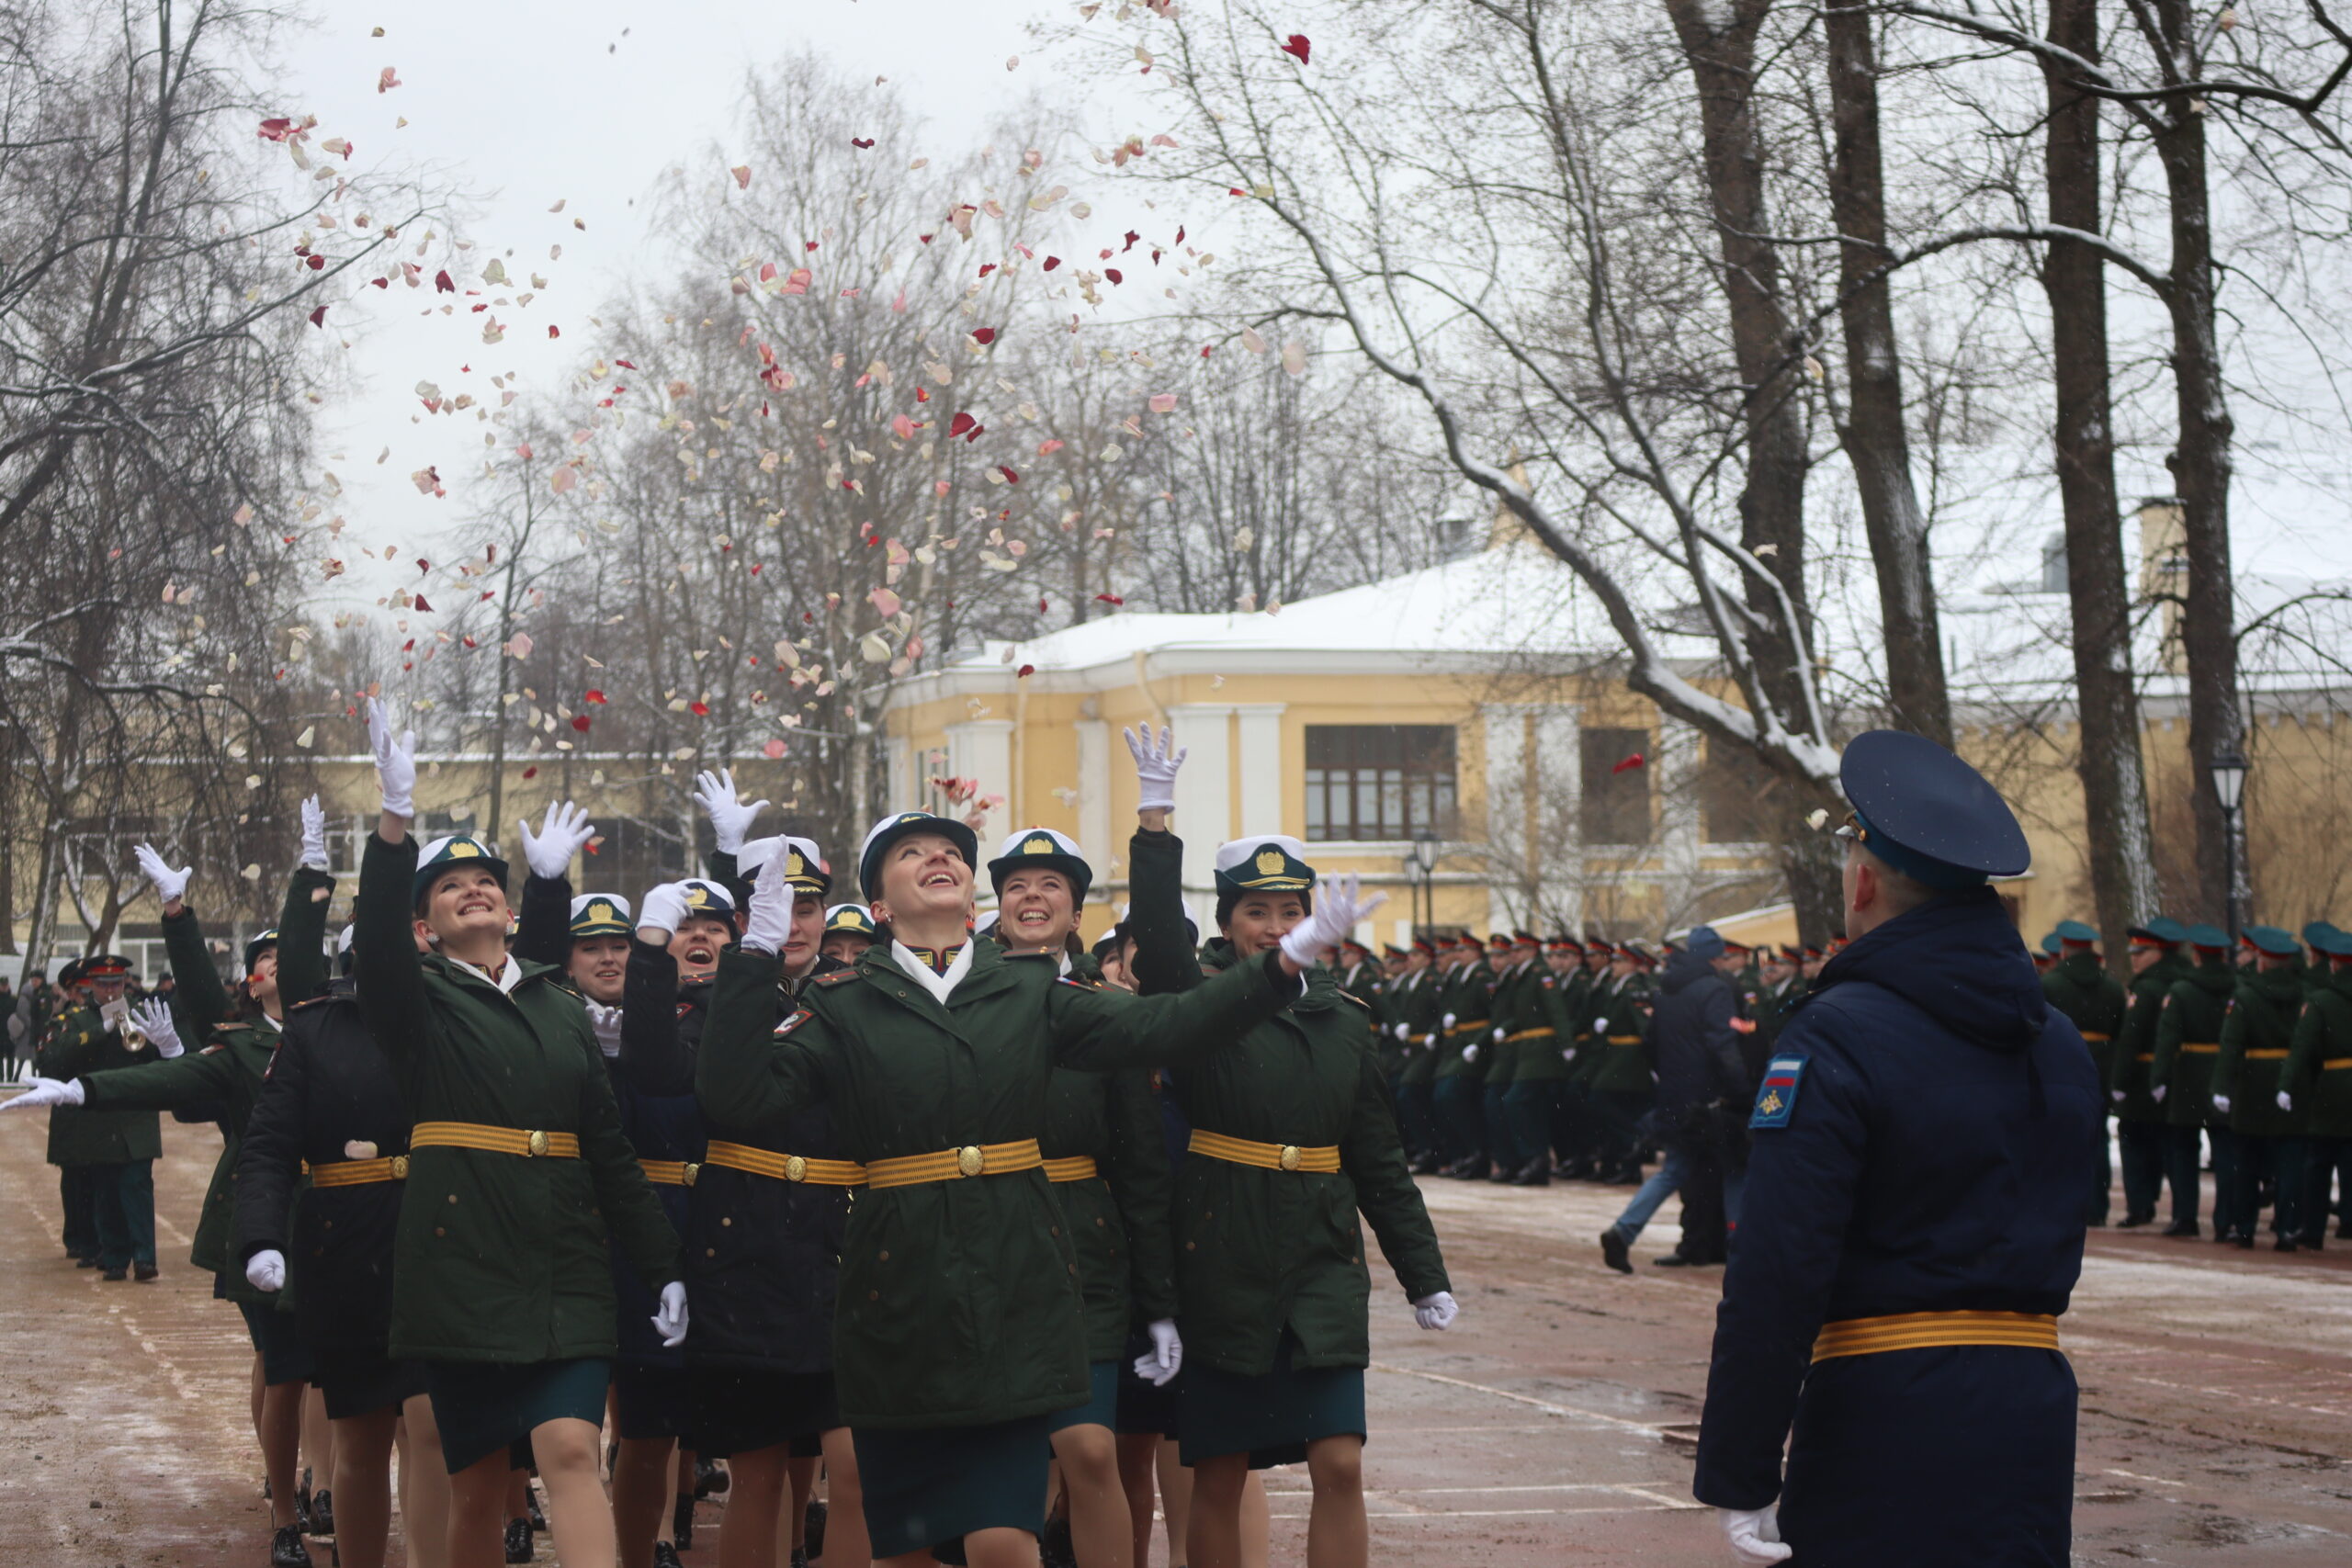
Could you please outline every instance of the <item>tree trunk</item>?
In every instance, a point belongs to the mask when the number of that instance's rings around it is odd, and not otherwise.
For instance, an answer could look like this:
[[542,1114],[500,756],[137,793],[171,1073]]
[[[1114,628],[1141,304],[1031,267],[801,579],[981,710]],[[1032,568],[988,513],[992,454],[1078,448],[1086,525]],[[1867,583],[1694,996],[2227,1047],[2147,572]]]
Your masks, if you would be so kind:
[[[2228,513],[2233,434],[2218,342],[2205,117],[2191,101],[2167,100],[2168,125],[2154,140],[2167,188],[2172,252],[2166,303],[2172,319],[2178,429],[2176,448],[2167,460],[2182,503],[2188,577],[2182,634],[2189,681],[2189,737],[2200,913],[2222,922],[2231,897],[2245,887],[2243,855],[2237,889],[2229,886],[2226,823],[2211,783],[2210,763],[2223,752],[2244,751],[2244,722],[2239,702]],[[2195,68],[2197,18],[2187,0],[2159,0],[2157,14],[2167,46],[2186,72]]]
[[[2130,605],[2114,463],[2104,262],[2088,245],[2058,241],[2048,248],[2042,278],[2052,311],[2055,399],[2054,456],[2064,516],[2079,730],[2077,768],[2084,794],[2090,880],[2109,964],[2122,976],[2128,964],[2127,928],[2156,915],[2159,898],[2142,753],[2141,719],[2132,671]],[[2061,71],[2046,73],[2049,111],[2045,169],[2050,221],[2056,226],[2100,233],[2100,100],[2067,85]],[[2051,0],[2048,37],[2053,44],[2095,62],[2100,50],[2097,0]]]
[[1845,933],[1841,851],[1838,840],[1826,832],[1815,829],[1805,818],[1809,807],[1802,800],[1792,800],[1782,821],[1780,856],[1788,885],[1802,944],[1820,944]]
[[1829,194],[1840,243],[1841,317],[1847,360],[1848,410],[1838,433],[1856,481],[1877,580],[1892,724],[1951,746],[1951,722],[1925,518],[1910,474],[1901,369],[1887,279],[1868,281],[1888,258],[1872,15],[1857,6],[1825,11],[1834,137]]
[[27,945],[28,965],[46,967],[47,949],[52,937],[60,867],[65,843],[62,820],[51,819],[50,830],[43,835]]
[[[1739,502],[1743,541],[1781,581],[1799,620],[1793,637],[1779,629],[1779,607],[1763,585],[1746,579],[1747,602],[1771,628],[1749,634],[1749,650],[1773,702],[1784,713],[1803,712],[1800,674],[1811,660],[1811,616],[1804,580],[1804,500],[1808,460],[1797,400],[1797,376],[1777,253],[1770,243],[1764,151],[1752,101],[1756,38],[1772,0],[1663,0],[1694,80],[1701,108],[1705,177],[1723,263],[1723,281],[1737,371],[1747,390],[1745,480]],[[1798,847],[1785,860],[1801,929],[1841,930],[1836,876],[1826,883]],[[1810,796],[1817,787],[1812,780],[1790,776],[1792,797]],[[1792,833],[1814,837],[1801,823],[1808,805],[1792,807]]]

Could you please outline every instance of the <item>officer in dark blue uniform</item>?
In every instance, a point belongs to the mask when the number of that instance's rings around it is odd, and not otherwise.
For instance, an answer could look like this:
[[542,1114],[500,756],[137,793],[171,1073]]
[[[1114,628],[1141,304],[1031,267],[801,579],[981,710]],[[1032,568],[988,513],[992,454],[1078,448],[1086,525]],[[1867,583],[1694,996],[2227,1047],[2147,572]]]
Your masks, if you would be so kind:
[[2077,1387],[2055,1331],[2080,1269],[2100,1086],[2076,1027],[2048,1006],[2025,945],[1986,878],[2025,872],[2030,852],[2014,816],[1980,774],[1919,736],[1873,730],[1846,749],[1840,780],[1850,804],[1843,885],[1849,946],[1833,957],[1787,1019],[1756,1101],[1743,1214],[1724,1283],[1699,1446],[1694,1495],[1719,1508],[1735,1561],[1749,1566],[1794,1559],[1797,1568],[2065,1567],[2069,1555]]

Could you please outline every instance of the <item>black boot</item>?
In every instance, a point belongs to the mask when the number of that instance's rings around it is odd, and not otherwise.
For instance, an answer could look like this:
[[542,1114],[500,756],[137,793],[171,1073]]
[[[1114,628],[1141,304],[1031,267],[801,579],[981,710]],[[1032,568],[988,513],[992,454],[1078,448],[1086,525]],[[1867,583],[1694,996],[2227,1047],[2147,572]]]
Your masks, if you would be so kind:
[[311,1510],[313,1496],[310,1483],[310,1472],[306,1470],[301,1476],[293,1503],[295,1523],[304,1536],[313,1533]]
[[549,1527],[537,1491],[526,1483],[526,1508],[528,1523],[533,1533],[548,1533]]
[[1047,1517],[1039,1542],[1041,1568],[1078,1568],[1069,1520],[1066,1515],[1052,1515]]
[[2117,1229],[2136,1229],[2153,1223],[2154,1217],[2152,1213],[2147,1214],[2128,1214],[2118,1223]]
[[2194,1220],[2175,1221],[2160,1234],[2167,1237],[2198,1238],[2201,1233],[2201,1226]]
[[695,1520],[695,1501],[692,1494],[680,1494],[676,1498],[673,1512],[673,1535],[678,1551],[684,1551],[693,1550]]
[[1623,1235],[1613,1226],[1600,1234],[1600,1241],[1605,1261],[1610,1268],[1623,1274],[1631,1274],[1633,1270],[1629,1257],[1629,1244]]
[[1410,1168],[1415,1176],[1442,1174],[1445,1168],[1442,1156],[1433,1153],[1425,1153],[1414,1161]]
[[535,1553],[532,1528],[528,1517],[518,1517],[508,1520],[504,1537],[504,1561],[510,1564],[523,1564],[532,1562]]
[[1562,1181],[1579,1181],[1592,1179],[1595,1174],[1593,1163],[1589,1158],[1580,1157],[1563,1164],[1555,1174]]
[[157,1264],[151,1262],[136,1262],[133,1267],[133,1278],[140,1282],[151,1282],[159,1278],[160,1271]]
[[311,1509],[311,1524],[310,1534],[322,1538],[333,1537],[335,1533],[331,1490],[322,1489],[313,1495]]
[[807,1553],[810,1558],[821,1557],[823,1551],[828,1506],[823,1498],[812,1498],[807,1506],[804,1517],[804,1533]]
[[715,1461],[697,1457],[695,1471],[695,1495],[698,1498],[726,1495],[732,1482],[729,1473]]
[[288,1525],[276,1529],[273,1534],[270,1551],[270,1568],[312,1568],[312,1561],[298,1525]]
[[1513,1179],[1513,1185],[1524,1187],[1546,1187],[1551,1184],[1552,1175],[1547,1160],[1540,1156],[1521,1168]]
[[657,1540],[654,1545],[653,1559],[653,1568],[683,1568],[676,1548],[671,1542]]
[[1505,1162],[1498,1160],[1487,1179],[1495,1184],[1510,1184],[1514,1180],[1519,1168],[1511,1168]]

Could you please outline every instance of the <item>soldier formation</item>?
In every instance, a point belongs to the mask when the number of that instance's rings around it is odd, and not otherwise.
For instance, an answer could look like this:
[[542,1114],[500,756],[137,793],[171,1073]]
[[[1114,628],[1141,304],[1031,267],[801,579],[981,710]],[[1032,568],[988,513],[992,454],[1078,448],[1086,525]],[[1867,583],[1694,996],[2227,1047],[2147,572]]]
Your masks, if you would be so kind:
[[[1318,1563],[1367,1562],[1363,1480],[1370,1224],[1422,1328],[1446,1328],[1457,1311],[1356,999],[1317,960],[1379,905],[1276,834],[1217,850],[1217,933],[1203,944],[1182,905],[1168,737],[1129,737],[1143,788],[1129,909],[1091,951],[1075,934],[1093,870],[1064,835],[1024,829],[983,863],[972,823],[915,811],[877,822],[856,857],[863,904],[827,903],[835,874],[811,840],[750,835],[764,802],[742,803],[724,773],[696,781],[714,840],[706,873],[628,897],[571,887],[570,869],[595,829],[567,803],[521,830],[527,876],[511,906],[507,863],[472,835],[413,840],[413,747],[370,705],[383,810],[365,848],[351,923],[329,944],[324,816],[312,800],[279,925],[245,944],[240,982],[223,986],[187,896],[191,874],[143,845],[178,995],[132,1008],[120,959],[80,962],[41,1019],[34,1082],[10,1107],[49,1107],[70,1253],[116,1279],[155,1278],[152,1171],[159,1111],[219,1124],[225,1137],[192,1254],[242,1313],[252,1341],[273,1568],[306,1568],[317,1536],[350,1568],[382,1564],[397,1499],[411,1562],[462,1568],[532,1559],[537,1527],[574,1568],[656,1568],[691,1542],[696,1493],[725,1490],[718,1557],[729,1568],[826,1562],[1037,1564],[1123,1568],[1144,1560],[1161,1494],[1174,1556],[1204,1568],[1256,1568],[1268,1555],[1262,1468],[1303,1461],[1316,1494],[1310,1549]],[[974,934],[973,888],[985,871],[999,899],[993,932]]]

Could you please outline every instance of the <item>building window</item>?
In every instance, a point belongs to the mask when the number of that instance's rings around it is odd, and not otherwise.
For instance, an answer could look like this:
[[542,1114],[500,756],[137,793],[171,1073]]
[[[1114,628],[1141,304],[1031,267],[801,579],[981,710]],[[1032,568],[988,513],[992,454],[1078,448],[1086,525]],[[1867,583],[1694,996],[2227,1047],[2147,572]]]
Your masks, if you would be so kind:
[[1307,726],[1306,731],[1306,838],[1311,841],[1407,840],[1425,832],[1440,838],[1453,837],[1456,825],[1455,731],[1449,726]]
[[1586,844],[1640,845],[1652,838],[1649,734],[1645,729],[1583,728],[1579,733],[1581,754],[1580,833]]
[[1700,776],[1700,801],[1702,841],[1712,844],[1750,844],[1775,840],[1782,799],[1781,780],[1747,747],[1709,739]]

